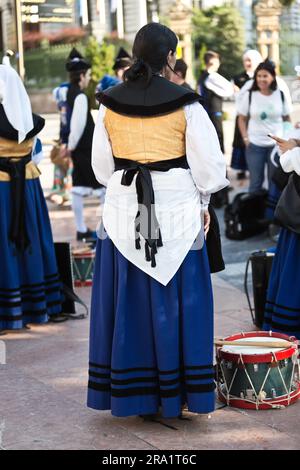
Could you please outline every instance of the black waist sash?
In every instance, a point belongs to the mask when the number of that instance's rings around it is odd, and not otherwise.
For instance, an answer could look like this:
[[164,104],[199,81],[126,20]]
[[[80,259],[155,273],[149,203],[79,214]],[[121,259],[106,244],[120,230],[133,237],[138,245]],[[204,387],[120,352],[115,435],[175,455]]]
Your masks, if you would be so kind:
[[135,161],[114,157],[115,167],[115,171],[124,170],[121,181],[121,185],[130,186],[136,173],[136,186],[138,206],[138,211],[135,218],[135,245],[136,249],[140,249],[140,234],[145,240],[145,257],[147,261],[151,261],[151,266],[154,267],[156,266],[155,256],[157,252],[157,248],[163,246],[161,233],[155,210],[155,201],[151,175],[150,171],[161,171],[165,172],[174,168],[178,168],[189,169],[186,156],[182,157],[150,163],[142,163]]
[[31,154],[16,160],[17,157],[0,157],[0,171],[3,171],[9,174],[11,179],[10,183],[11,187],[12,208],[11,223],[9,234],[9,239],[15,244],[17,249],[23,252],[30,244],[25,222],[25,189],[26,165],[31,159]]

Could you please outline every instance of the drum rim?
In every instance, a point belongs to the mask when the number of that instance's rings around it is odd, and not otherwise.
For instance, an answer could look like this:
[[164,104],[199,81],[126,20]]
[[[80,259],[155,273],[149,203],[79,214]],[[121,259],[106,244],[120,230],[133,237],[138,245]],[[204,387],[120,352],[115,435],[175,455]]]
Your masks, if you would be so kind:
[[255,331],[251,332],[243,333],[238,333],[224,338],[224,340],[229,341],[234,341],[240,339],[250,338],[255,337],[259,338],[266,337],[271,337],[279,339],[283,339],[294,343],[294,345],[287,349],[280,351],[271,353],[259,354],[250,354],[234,353],[230,352],[222,351],[222,346],[217,348],[217,359],[221,360],[222,359],[233,362],[238,363],[241,355],[245,364],[267,363],[274,362],[274,358],[275,356],[277,361],[278,361],[292,357],[298,349],[297,340],[295,337],[286,335],[282,333],[262,331]]
[[249,399],[245,399],[238,397],[232,396],[227,400],[226,396],[223,392],[218,384],[217,388],[218,398],[222,403],[226,403],[230,406],[238,408],[247,409],[253,409],[264,410],[269,409],[273,407],[281,406],[285,407],[296,402],[300,397],[300,382],[297,382],[297,389],[290,392],[290,396],[287,394],[274,398],[270,398],[260,401],[256,405],[256,402]]

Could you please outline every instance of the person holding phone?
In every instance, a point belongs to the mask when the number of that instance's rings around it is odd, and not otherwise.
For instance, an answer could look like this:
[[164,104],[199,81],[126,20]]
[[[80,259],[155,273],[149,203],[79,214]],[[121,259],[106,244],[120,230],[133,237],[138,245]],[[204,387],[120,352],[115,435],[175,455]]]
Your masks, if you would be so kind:
[[300,147],[300,139],[292,138],[291,138],[287,140],[280,138],[280,137],[269,134],[269,137],[273,139],[277,144],[282,154],[286,152],[295,148],[296,147]]
[[[300,339],[300,291],[298,287],[300,284],[300,235],[297,231],[284,227],[281,231],[273,264],[268,287],[264,319],[263,330],[270,330],[280,332]],[[293,176],[300,177],[300,141],[296,139],[283,140],[274,136],[283,153],[280,158],[280,162],[283,169],[286,173],[294,172]],[[296,203],[300,207],[300,196]]]
[[278,89],[276,78],[276,73],[274,64],[269,61],[265,61],[258,66],[255,72],[253,86],[243,97],[238,106],[238,112],[239,116],[238,121],[241,134],[246,147],[246,158],[250,175],[250,181],[249,192],[255,192],[261,190],[263,185],[266,165],[268,168],[268,176],[269,182],[271,177],[270,156],[275,145],[274,141],[269,135],[275,135],[282,138],[284,121],[290,121],[291,104],[285,99],[284,94]]

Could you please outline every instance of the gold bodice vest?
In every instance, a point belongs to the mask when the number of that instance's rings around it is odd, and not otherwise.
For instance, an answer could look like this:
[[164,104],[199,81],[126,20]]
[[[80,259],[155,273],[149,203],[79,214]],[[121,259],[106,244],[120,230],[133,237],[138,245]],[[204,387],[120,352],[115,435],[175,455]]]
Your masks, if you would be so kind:
[[[29,139],[19,144],[17,142],[2,138],[0,138],[0,158],[6,157],[19,159],[27,155],[32,151],[33,145],[33,139]],[[31,161],[26,164],[26,179],[34,179],[40,177],[40,172],[36,165]],[[0,181],[10,181],[10,175],[4,171],[0,171]]]
[[114,157],[127,159],[144,163],[148,163],[177,158],[185,155],[185,143],[186,121],[184,111],[182,108],[168,114],[154,117],[130,117],[119,114],[109,109],[106,110],[104,122],[112,147]]

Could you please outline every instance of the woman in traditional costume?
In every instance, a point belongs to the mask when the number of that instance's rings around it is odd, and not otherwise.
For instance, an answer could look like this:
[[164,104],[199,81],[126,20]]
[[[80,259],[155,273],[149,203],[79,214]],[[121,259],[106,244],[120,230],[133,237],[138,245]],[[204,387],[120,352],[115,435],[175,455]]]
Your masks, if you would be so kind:
[[46,323],[50,316],[59,314],[61,310],[61,286],[58,274],[50,223],[47,209],[39,179],[40,173],[32,158],[32,154],[39,158],[38,143],[36,146],[36,136],[44,126],[44,119],[32,113],[29,99],[21,79],[12,67],[0,64],[0,212],[1,216],[0,235],[1,239],[0,250],[1,267],[0,274],[0,330],[19,329],[30,323]]
[[[263,329],[279,332],[300,338],[300,238],[299,230],[295,231],[287,228],[283,228],[280,234],[272,267],[268,288]],[[283,141],[279,146],[284,153],[280,156],[280,163],[283,169],[287,173],[295,172],[294,176],[297,198],[294,202],[294,207],[300,207],[300,140],[291,139],[288,141]],[[296,226],[300,224],[299,217],[299,208],[295,215],[291,213],[291,218]],[[293,210],[292,207],[287,209]]]
[[93,172],[91,163],[92,141],[94,129],[94,122],[89,105],[88,98],[84,91],[88,86],[91,75],[91,66],[74,47],[70,53],[66,68],[69,73],[70,84],[66,95],[67,114],[66,118],[68,131],[65,135],[65,141],[67,145],[65,156],[71,155],[73,165],[72,176],[72,206],[75,218],[76,230],[76,239],[79,241],[94,241],[97,234],[86,226],[84,218],[84,198],[93,194],[99,197],[102,202],[104,198],[104,189],[97,181]]
[[170,29],[157,23],[149,23],[137,33],[133,46],[134,64],[125,74],[125,82],[99,94],[100,108],[93,139],[92,163],[96,177],[107,189],[101,237],[97,244],[92,297],[90,343],[90,364],[88,394],[88,407],[100,410],[110,410],[114,416],[145,415],[155,414],[160,408],[163,417],[180,417],[183,403],[187,403],[188,409],[196,413],[210,413],[214,408],[213,329],[213,302],[209,262],[204,238],[209,228],[208,204],[211,194],[227,186],[225,163],[213,124],[199,102],[201,98],[198,94],[168,81],[176,60],[177,37]]

